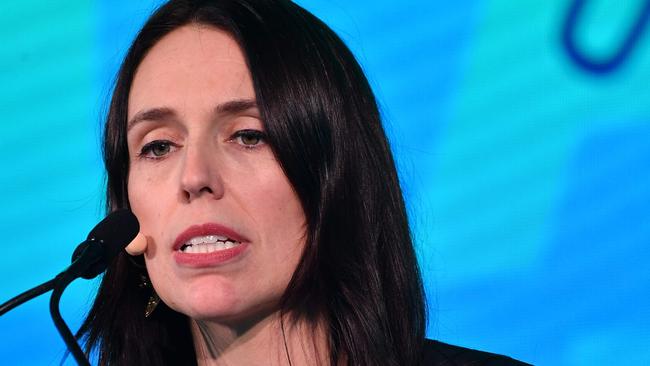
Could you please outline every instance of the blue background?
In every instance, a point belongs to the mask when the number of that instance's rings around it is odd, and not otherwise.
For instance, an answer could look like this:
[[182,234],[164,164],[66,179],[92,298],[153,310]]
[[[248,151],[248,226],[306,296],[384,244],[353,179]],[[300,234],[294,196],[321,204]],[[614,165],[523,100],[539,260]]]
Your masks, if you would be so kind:
[[[360,1],[298,1],[337,31],[357,55],[376,91],[399,168],[429,298],[429,336],[446,342],[507,354],[539,365],[650,364],[650,71],[650,45],[646,28],[625,61],[610,73],[596,74],[575,64],[567,53],[560,36],[571,0]],[[0,3],[0,188],[3,197],[1,210],[0,303],[54,275],[68,264],[70,253],[103,214],[103,168],[99,152],[100,128],[117,67],[134,34],[158,2],[154,1],[30,1]],[[0,317],[0,358],[3,364],[55,365],[60,362],[65,348],[49,317],[46,295]],[[588,0],[574,32],[580,49],[591,58],[608,59],[621,44],[645,1]],[[61,304],[64,317],[76,329],[91,300],[98,281],[77,281],[66,293]]]

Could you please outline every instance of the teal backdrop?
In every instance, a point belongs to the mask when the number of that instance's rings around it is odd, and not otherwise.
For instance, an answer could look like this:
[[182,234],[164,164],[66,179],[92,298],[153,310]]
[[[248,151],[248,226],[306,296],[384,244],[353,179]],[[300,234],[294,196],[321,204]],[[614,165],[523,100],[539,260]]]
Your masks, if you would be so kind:
[[[304,0],[298,2],[328,23],[349,45],[362,64],[376,92],[399,169],[429,301],[428,336],[451,343],[505,354],[540,365],[650,365],[650,48],[647,0],[476,0],[382,1]],[[68,264],[72,251],[104,213],[104,176],[99,147],[102,120],[117,67],[135,33],[159,2],[153,1],[26,0],[0,2],[0,191],[3,196],[0,213],[0,303],[56,274]],[[48,296],[43,296],[0,317],[0,363],[8,365],[42,365],[73,364],[48,315]],[[79,280],[66,291],[61,306],[64,317],[75,330],[89,306],[98,282]]]

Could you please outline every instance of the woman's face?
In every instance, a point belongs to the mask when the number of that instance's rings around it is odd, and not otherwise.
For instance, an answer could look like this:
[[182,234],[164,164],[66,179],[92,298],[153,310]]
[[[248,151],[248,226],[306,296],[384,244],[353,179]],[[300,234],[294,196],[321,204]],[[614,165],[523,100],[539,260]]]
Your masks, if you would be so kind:
[[259,116],[250,74],[241,51],[236,42],[226,33],[208,26],[188,25],[173,31],[152,48],[137,69],[129,96],[127,133],[130,161],[128,192],[131,208],[140,221],[141,231],[149,238],[145,260],[153,285],[164,302],[172,308],[193,318],[227,323],[247,321],[274,311],[297,265],[305,243],[305,219],[301,204],[264,138],[264,125]]

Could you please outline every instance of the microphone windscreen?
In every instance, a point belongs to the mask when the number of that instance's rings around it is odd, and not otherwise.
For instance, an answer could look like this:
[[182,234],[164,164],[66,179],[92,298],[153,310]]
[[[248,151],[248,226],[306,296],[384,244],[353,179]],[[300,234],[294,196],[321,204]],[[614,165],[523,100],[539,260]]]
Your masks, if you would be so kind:
[[109,263],[135,238],[139,231],[139,224],[137,219],[133,213],[127,209],[121,209],[111,213],[95,226],[88,235],[87,241],[102,241],[103,245],[105,263]]

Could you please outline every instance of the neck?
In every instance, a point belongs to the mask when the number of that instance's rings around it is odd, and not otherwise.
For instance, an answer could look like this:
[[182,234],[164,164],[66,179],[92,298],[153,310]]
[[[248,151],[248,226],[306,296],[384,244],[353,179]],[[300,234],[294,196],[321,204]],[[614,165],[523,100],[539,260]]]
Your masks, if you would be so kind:
[[329,361],[325,334],[320,327],[314,328],[304,323],[290,323],[289,316],[280,317],[279,313],[274,313],[264,318],[248,324],[227,324],[204,320],[191,319],[191,327],[199,366],[238,366],[259,365],[280,366],[327,365]]

